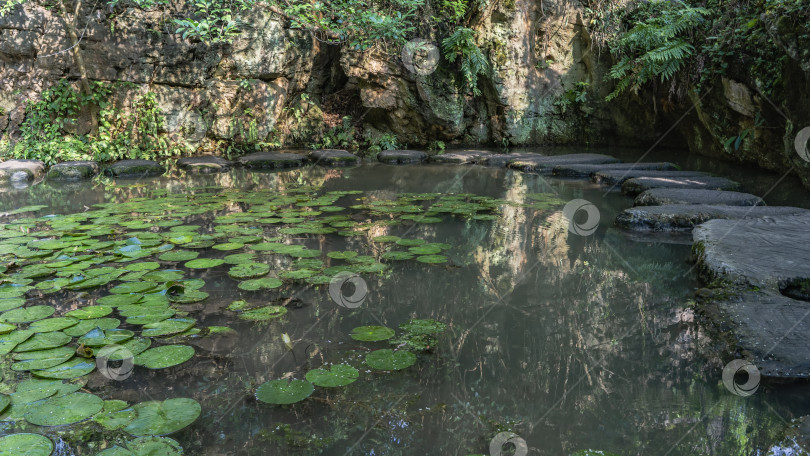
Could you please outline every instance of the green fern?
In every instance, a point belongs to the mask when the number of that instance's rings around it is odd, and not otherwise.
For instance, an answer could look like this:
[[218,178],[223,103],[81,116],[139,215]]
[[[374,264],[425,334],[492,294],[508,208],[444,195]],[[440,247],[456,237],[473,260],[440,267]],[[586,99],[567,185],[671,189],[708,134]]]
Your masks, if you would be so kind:
[[466,83],[467,87],[472,90],[474,95],[480,95],[481,93],[477,86],[479,75],[484,74],[487,70],[489,66],[488,62],[482,51],[478,47],[475,42],[475,31],[465,27],[457,27],[453,34],[443,40],[443,50],[445,58],[452,63],[459,59],[461,64],[461,71]]
[[702,23],[709,12],[706,8],[692,7],[684,3],[664,0],[657,0],[649,3],[649,7],[654,9],[647,19],[638,23],[611,44],[611,51],[620,60],[609,70],[608,77],[616,81],[615,90],[605,98],[609,101],[629,89],[636,92],[648,81],[658,79],[663,82],[673,77],[685,64],[696,50],[683,36]]

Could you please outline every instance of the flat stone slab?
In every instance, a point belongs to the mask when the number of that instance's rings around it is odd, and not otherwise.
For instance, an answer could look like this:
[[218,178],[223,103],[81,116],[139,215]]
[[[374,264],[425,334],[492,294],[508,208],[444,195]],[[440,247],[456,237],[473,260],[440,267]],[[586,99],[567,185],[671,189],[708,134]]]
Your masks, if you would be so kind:
[[647,206],[639,206],[627,209],[618,215],[615,223],[624,229],[643,231],[691,231],[695,226],[713,219],[735,219],[733,220],[756,218],[771,216],[781,216],[810,214],[810,210],[791,207],[769,206],[754,206],[750,207],[676,204],[678,205]]
[[702,189],[705,190],[733,190],[739,187],[737,183],[726,178],[710,176],[697,177],[679,178],[655,177],[639,177],[626,180],[622,185],[622,192],[627,195],[631,196],[635,196],[647,190],[658,188]]
[[470,164],[475,163],[480,159],[492,155],[491,152],[480,150],[464,150],[460,151],[447,152],[439,155],[431,156],[431,161],[439,163]]
[[702,278],[708,282],[718,279],[724,284],[728,296],[714,302],[720,310],[718,324],[730,324],[734,341],[750,361],[756,365],[764,376],[787,377],[810,377],[810,302],[805,298],[801,300],[791,297],[791,287],[810,284],[810,215],[795,216],[778,216],[747,220],[711,220],[693,230],[693,250]]
[[49,168],[46,177],[50,180],[80,180],[93,178],[99,171],[99,165],[94,161],[68,161],[55,164]]
[[510,161],[536,156],[536,154],[526,153],[516,153],[498,154],[494,153],[492,154],[483,156],[477,159],[475,163],[485,166],[489,166],[506,167]]
[[407,164],[420,163],[428,159],[428,154],[422,151],[412,150],[386,150],[388,151],[383,151],[378,154],[378,161],[388,164]]
[[526,172],[551,173],[554,167],[562,165],[585,164],[599,164],[618,163],[621,161],[614,157],[600,154],[583,153],[581,154],[573,154],[553,156],[547,156],[539,155],[515,159],[508,162],[508,167]]
[[765,204],[761,198],[751,194],[731,191],[688,189],[666,188],[658,188],[647,190],[638,195],[634,201],[634,206],[647,206],[677,204],[701,204],[735,206],[760,206]]
[[331,149],[323,149],[314,151],[309,154],[309,158],[313,163],[324,166],[351,166],[359,163],[358,157],[345,150]]
[[643,178],[647,177],[656,178],[666,178],[677,179],[697,177],[711,177],[707,174],[702,172],[692,171],[673,171],[651,170],[643,170],[635,169],[633,170],[605,170],[596,172],[591,176],[591,180],[595,183],[599,183],[605,185],[617,185],[633,178]]
[[45,168],[45,163],[39,160],[16,159],[0,162],[0,182],[25,182],[39,178],[44,174]]
[[260,152],[249,154],[239,158],[238,162],[247,168],[252,169],[267,169],[290,168],[302,166],[306,160],[306,156],[301,154],[293,153],[265,152]]
[[658,163],[616,163],[597,165],[561,165],[555,166],[552,170],[552,175],[562,177],[588,177],[600,171],[619,170],[625,171],[630,170],[646,170],[677,171],[679,168],[675,164],[667,162],[662,162]]
[[221,172],[229,170],[233,164],[233,162],[218,156],[208,155],[201,156],[180,158],[177,162],[177,166],[182,169],[193,172],[208,173]]
[[121,160],[111,164],[104,170],[105,174],[115,177],[142,177],[157,176],[161,175],[165,172],[165,168],[160,164],[151,160]]

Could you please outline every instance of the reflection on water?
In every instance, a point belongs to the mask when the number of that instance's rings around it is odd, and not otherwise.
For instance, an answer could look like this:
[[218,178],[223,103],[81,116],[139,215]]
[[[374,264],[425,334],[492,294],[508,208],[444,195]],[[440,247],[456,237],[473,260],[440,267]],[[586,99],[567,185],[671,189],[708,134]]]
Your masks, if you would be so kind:
[[[508,206],[498,221],[464,221],[448,218],[437,224],[377,228],[371,235],[402,235],[451,244],[449,266],[397,261],[386,275],[364,277],[369,290],[363,305],[355,309],[336,306],[325,287],[302,286],[290,292],[242,292],[226,274],[217,270],[191,273],[206,280],[207,301],[187,307],[202,325],[229,325],[237,333],[195,341],[196,359],[173,369],[152,371],[139,368],[129,379],[117,383],[93,373],[88,388],[106,398],[133,401],[188,396],[201,402],[204,411],[197,423],[173,436],[191,455],[268,454],[459,455],[489,452],[489,440],[501,431],[512,431],[526,441],[530,454],[563,455],[590,449],[629,455],[749,455],[779,440],[789,420],[810,412],[805,386],[762,386],[755,396],[744,398],[731,394],[720,383],[721,360],[714,357],[711,342],[697,323],[689,302],[696,283],[688,262],[689,246],[634,242],[611,226],[616,213],[630,204],[630,200],[583,182],[558,180],[492,168],[432,165],[399,167],[367,165],[345,170],[310,168],[280,173],[252,173],[241,170],[226,174],[116,182],[116,187],[84,183],[58,187],[42,183],[23,192],[0,194],[1,211],[32,204],[47,204],[54,213],[76,212],[95,204],[207,186],[232,187],[246,192],[263,188],[278,189],[290,184],[322,185],[325,190],[361,190],[373,198],[390,199],[402,192],[453,192],[483,195],[531,204],[539,193],[552,193],[563,200],[584,199],[599,207],[599,227],[590,237],[572,234],[560,209],[544,210]],[[298,378],[327,362],[361,358],[367,349],[347,335],[358,325],[398,326],[412,318],[432,318],[449,324],[431,353],[420,355],[417,365],[396,373],[362,372],[359,380],[345,388],[317,389],[313,397],[293,406],[276,407],[257,402],[251,396],[261,382],[286,376]],[[256,303],[296,298],[285,318],[259,325],[235,319],[223,308],[240,297]],[[297,237],[295,242],[326,251],[353,250],[372,255],[382,247],[365,239],[315,235]],[[53,297],[61,308],[74,306],[61,294]],[[282,338],[286,333],[294,345],[290,351]],[[105,436],[93,435],[91,441],[99,443]]]

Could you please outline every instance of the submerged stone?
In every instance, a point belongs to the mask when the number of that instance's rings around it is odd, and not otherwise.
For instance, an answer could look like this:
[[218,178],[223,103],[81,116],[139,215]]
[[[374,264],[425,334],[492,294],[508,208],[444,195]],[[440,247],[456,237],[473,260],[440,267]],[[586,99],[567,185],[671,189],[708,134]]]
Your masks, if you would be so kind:
[[95,176],[99,171],[99,167],[97,163],[93,161],[68,161],[56,164],[50,167],[46,176],[49,180],[76,180],[89,179]]
[[657,188],[701,189],[706,190],[732,190],[738,188],[738,183],[722,177],[706,176],[696,176],[679,178],[671,177],[637,177],[626,180],[622,185],[622,192],[627,195],[631,196],[635,196],[647,190]]
[[632,178],[643,178],[647,177],[654,178],[666,178],[677,179],[697,177],[710,177],[706,173],[694,171],[667,171],[655,170],[629,169],[627,170],[604,170],[596,172],[591,176],[591,180],[595,183],[607,185],[615,185],[620,184]]
[[614,157],[601,154],[584,153],[580,154],[572,154],[552,156],[536,155],[516,159],[508,162],[508,167],[526,172],[531,172],[550,173],[554,167],[561,165],[572,164],[598,164],[617,163],[621,161]]
[[406,164],[419,163],[425,161],[428,157],[426,152],[414,150],[386,150],[388,151],[383,151],[378,154],[378,161],[389,164]]
[[305,155],[294,153],[264,152],[259,152],[251,154],[238,158],[239,163],[250,169],[267,169],[290,168],[302,166],[306,159]]
[[120,160],[110,165],[104,170],[105,174],[115,177],[140,177],[157,176],[161,175],[165,172],[165,168],[157,162],[150,160]]
[[492,155],[491,152],[479,150],[463,150],[461,151],[447,152],[443,154],[431,156],[431,160],[438,163],[472,164],[476,162],[480,159]]
[[626,171],[649,170],[672,171],[678,171],[677,165],[667,162],[661,162],[659,163],[615,163],[596,165],[587,165],[579,164],[555,166],[552,171],[552,175],[562,177],[587,177],[601,171],[608,171],[621,170]]
[[731,191],[691,189],[664,188],[657,188],[644,191],[635,198],[634,206],[648,206],[678,204],[701,204],[735,206],[758,206],[765,205],[761,198],[751,194]]
[[5,161],[0,164],[0,182],[25,182],[36,179],[42,176],[45,170],[45,163],[39,160],[15,159]]
[[309,154],[309,158],[313,163],[324,166],[349,166],[358,164],[359,161],[358,157],[345,150],[331,149],[323,149],[314,151]]
[[651,206],[640,206],[627,209],[618,215],[615,223],[622,228],[641,231],[689,231],[698,225],[713,219],[746,219],[773,216],[780,216],[810,214],[809,210],[791,207],[767,206],[753,206],[749,207],[733,206],[682,204],[672,204],[674,205]]
[[233,164],[233,162],[225,159],[224,158],[211,155],[204,155],[204,156],[180,158],[177,162],[179,168],[189,171],[204,173],[220,172],[229,170]]
[[492,154],[480,157],[476,161],[476,163],[485,166],[492,166],[505,167],[511,161],[524,158],[535,156],[535,154],[525,153],[508,153],[506,154]]

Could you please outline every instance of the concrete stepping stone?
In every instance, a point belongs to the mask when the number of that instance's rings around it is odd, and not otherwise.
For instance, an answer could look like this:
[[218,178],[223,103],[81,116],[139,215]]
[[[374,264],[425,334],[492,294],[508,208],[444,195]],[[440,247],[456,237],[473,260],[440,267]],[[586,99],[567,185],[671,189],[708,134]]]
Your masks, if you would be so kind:
[[359,158],[345,150],[331,149],[323,149],[314,151],[309,154],[309,158],[313,163],[324,166],[351,166],[359,163]]
[[672,171],[650,170],[605,170],[594,173],[591,177],[592,182],[607,185],[618,185],[629,179],[649,177],[654,178],[669,178],[676,179],[696,177],[711,177],[707,174],[702,172],[692,171]]
[[90,179],[97,175],[99,171],[99,165],[94,161],[68,161],[55,164],[49,168],[46,176],[48,180],[60,180],[65,181]]
[[658,188],[647,190],[635,197],[634,206],[647,206],[677,204],[701,204],[735,206],[760,206],[765,204],[761,198],[751,194],[731,191],[688,189],[666,188]]
[[180,158],[177,162],[178,167],[187,171],[201,173],[211,173],[228,171],[232,167],[233,162],[218,156],[210,155],[205,155],[201,156]]
[[265,152],[258,152],[239,157],[238,162],[247,168],[252,169],[269,169],[292,168],[302,166],[306,160],[306,156],[301,154],[295,153]]
[[583,164],[599,164],[618,163],[621,161],[614,157],[600,154],[583,153],[581,154],[573,154],[553,156],[547,156],[539,155],[515,159],[508,162],[508,167],[514,169],[526,172],[551,173],[554,167],[562,165]]
[[680,178],[654,177],[639,177],[626,180],[621,187],[623,193],[630,196],[635,196],[647,190],[657,188],[703,189],[706,190],[733,190],[739,187],[737,183],[726,178],[710,176],[699,177]]
[[117,161],[108,166],[104,171],[107,175],[115,177],[144,177],[157,176],[161,175],[165,172],[165,168],[160,164],[151,160],[143,160],[137,159],[135,160],[123,160]]
[[696,228],[693,233],[694,245],[693,249],[701,276],[707,283],[717,280],[724,287],[713,294],[719,297],[713,303],[721,311],[711,316],[719,327],[730,328],[736,344],[760,370],[763,375],[779,377],[810,377],[810,302],[806,299],[793,299],[790,287],[805,289],[810,282],[810,215],[795,216],[778,216],[747,220],[712,220]]
[[378,160],[383,163],[390,164],[407,164],[420,163],[428,159],[428,154],[422,151],[412,150],[386,150],[388,151],[383,151],[378,154]]
[[17,159],[12,159],[0,163],[0,182],[25,182],[39,178],[45,173],[45,163],[39,160]]
[[646,170],[677,171],[679,168],[675,164],[667,162],[662,162],[658,163],[617,163],[597,165],[559,165],[554,167],[552,171],[552,175],[562,177],[588,177],[600,171],[617,170]]
[[454,151],[432,156],[431,161],[439,163],[470,164],[477,162],[480,159],[492,155],[491,152],[480,150],[463,150],[461,151]]
[[483,156],[477,159],[475,163],[485,166],[502,167],[506,167],[510,161],[536,156],[536,154],[526,153],[514,153],[500,154],[494,153],[492,154]]
[[770,206],[752,206],[748,207],[683,204],[651,206],[637,206],[625,210],[617,216],[616,224],[622,228],[641,231],[689,231],[698,225],[713,219],[742,219],[757,218],[769,216],[780,216],[810,214],[810,210],[792,207]]

